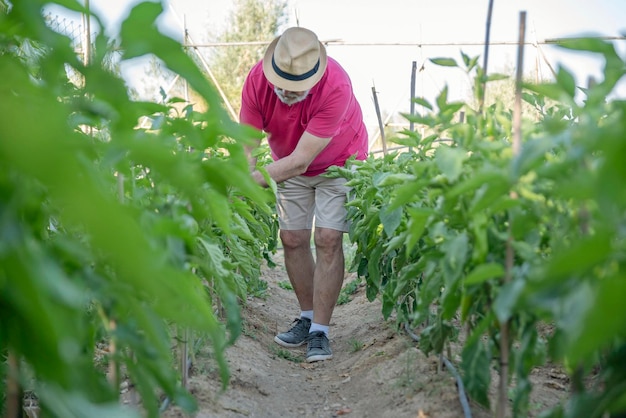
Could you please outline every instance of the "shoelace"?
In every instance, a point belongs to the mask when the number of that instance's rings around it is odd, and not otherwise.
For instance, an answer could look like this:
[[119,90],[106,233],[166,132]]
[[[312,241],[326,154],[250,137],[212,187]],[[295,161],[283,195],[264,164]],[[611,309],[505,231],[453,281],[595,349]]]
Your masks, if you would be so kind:
[[305,320],[301,318],[297,318],[291,323],[294,324],[290,329],[289,332],[292,332],[299,329],[300,328],[306,329],[306,327]]
[[307,340],[309,343],[310,348],[315,348],[324,349],[324,341],[325,335],[324,333],[320,331],[315,331],[317,332],[310,333],[307,338]]

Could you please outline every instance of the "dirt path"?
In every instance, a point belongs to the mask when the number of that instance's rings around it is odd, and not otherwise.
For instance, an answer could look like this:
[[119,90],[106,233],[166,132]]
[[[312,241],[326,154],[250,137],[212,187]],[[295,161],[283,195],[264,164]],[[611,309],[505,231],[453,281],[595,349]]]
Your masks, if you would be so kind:
[[[219,392],[219,379],[207,352],[203,351],[197,355],[191,371],[189,386],[200,407],[197,418],[220,417],[333,417],[345,415],[352,417],[437,418],[456,418],[464,416],[454,378],[447,370],[439,371],[437,357],[426,357],[407,336],[396,332],[392,321],[384,321],[380,312],[380,303],[367,301],[364,287],[360,287],[347,304],[337,306],[333,315],[330,338],[334,356],[332,360],[309,364],[304,362],[305,346],[289,350],[280,347],[272,340],[277,332],[287,329],[298,311],[294,291],[282,289],[278,284],[288,282],[280,253],[274,257],[279,265],[273,270],[265,269],[263,279],[268,282],[267,299],[250,298],[244,309],[244,333],[227,353],[232,374],[229,389],[224,394]],[[540,381],[537,408],[564,395],[564,386],[559,383],[552,387]],[[473,418],[492,417],[491,413],[471,402]],[[186,417],[176,407],[170,407],[162,416],[167,418]],[[347,276],[345,283],[349,282],[355,277]],[[546,380],[556,380],[547,373]],[[459,358],[451,359],[458,364]]]

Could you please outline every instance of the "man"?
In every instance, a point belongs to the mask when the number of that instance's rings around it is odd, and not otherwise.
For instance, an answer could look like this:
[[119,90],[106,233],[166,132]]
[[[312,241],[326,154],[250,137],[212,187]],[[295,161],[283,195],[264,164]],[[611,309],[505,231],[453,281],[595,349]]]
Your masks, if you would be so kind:
[[[325,48],[311,30],[295,27],[288,29],[269,45],[262,60],[252,68],[244,83],[242,94],[241,122],[265,132],[274,162],[265,167],[271,179],[277,183],[277,205],[281,241],[283,245],[285,266],[300,307],[300,317],[296,319],[291,329],[276,336],[274,341],[285,347],[297,347],[307,342],[307,362],[331,359],[332,355],[328,337],[330,320],[344,279],[343,233],[348,231],[345,206],[348,189],[343,178],[332,179],[322,176],[329,166],[343,166],[351,155],[363,161],[367,156],[368,141],[360,107],[354,95],[349,77],[342,67],[326,54]],[[259,170],[251,174],[259,184],[266,187],[267,183]],[[315,218],[315,258],[310,244],[313,225]]]

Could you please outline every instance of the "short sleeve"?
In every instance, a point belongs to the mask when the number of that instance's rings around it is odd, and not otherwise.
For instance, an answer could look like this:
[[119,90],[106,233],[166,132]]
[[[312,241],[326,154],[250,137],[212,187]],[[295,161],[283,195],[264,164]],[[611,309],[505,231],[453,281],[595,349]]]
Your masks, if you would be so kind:
[[252,70],[244,82],[242,90],[242,96],[241,107],[239,117],[242,124],[249,125],[257,129],[262,130],[263,128],[263,117],[258,103],[257,90],[255,85],[255,79],[252,75]]
[[341,84],[332,90],[332,91],[324,101],[320,103],[320,107],[309,122],[306,131],[314,135],[323,138],[331,138],[340,132],[350,104],[352,96],[350,86],[346,84]]

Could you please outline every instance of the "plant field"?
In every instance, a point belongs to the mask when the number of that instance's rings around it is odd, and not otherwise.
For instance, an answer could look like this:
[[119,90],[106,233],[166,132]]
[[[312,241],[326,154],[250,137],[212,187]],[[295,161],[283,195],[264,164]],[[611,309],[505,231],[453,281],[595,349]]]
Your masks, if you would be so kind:
[[[574,99],[578,89],[567,71],[560,68],[554,84],[525,85],[523,98],[535,110],[516,127],[514,113],[497,102],[478,113],[465,103],[449,103],[444,89],[435,103],[419,102],[431,111],[427,116],[406,116],[431,129],[426,137],[410,132],[398,141],[412,150],[358,163],[356,170],[337,169],[337,175],[344,175],[355,189],[351,207],[351,238],[358,246],[353,269],[366,279],[368,299],[382,298],[382,311],[385,318],[396,312],[398,324],[419,329],[420,348],[426,353],[445,354],[447,345],[463,337],[462,361],[463,379],[470,397],[488,407],[494,407],[488,396],[492,368],[498,371],[500,394],[495,408],[499,417],[511,406],[515,416],[528,415],[531,370],[549,361],[564,365],[572,380],[570,402],[545,416],[599,416],[608,411],[625,411],[626,391],[623,372],[625,324],[620,300],[626,292],[624,276],[626,193],[624,188],[626,101],[606,99],[624,74],[624,62],[609,43],[585,38],[563,46],[601,55],[605,60],[605,78],[584,91],[582,105]],[[499,76],[484,77],[476,59],[462,54],[462,60],[434,59],[440,65],[457,66],[475,79],[477,95],[484,82]],[[516,129],[524,134],[517,152],[513,139]],[[466,112],[464,120],[459,121],[459,112]]]
[[[589,38],[563,43],[563,47],[604,58],[604,76],[588,86],[576,86],[571,73],[560,67],[552,84],[515,84],[525,110],[522,115],[498,101],[476,108],[468,102],[449,102],[445,87],[435,101],[415,100],[429,112],[407,117],[426,133],[406,132],[394,141],[407,149],[354,164],[354,169],[334,168],[329,175],[346,177],[352,187],[349,240],[354,252],[338,312],[337,360],[309,368],[299,364],[298,351],[283,352],[271,344],[271,336],[290,321],[289,303],[276,310],[277,301],[293,297],[284,277],[271,276],[277,249],[277,226],[272,189],[261,189],[251,178],[243,146],[262,134],[231,121],[216,91],[181,45],[157,31],[155,21],[163,9],[160,3],[141,3],[133,8],[116,41],[98,34],[91,54],[80,61],[68,38],[50,29],[40,11],[47,1],[0,1],[0,372],[5,389],[0,408],[6,418],[18,417],[28,401],[45,417],[152,417],[199,412],[199,416],[271,416],[275,412],[313,416],[359,415],[387,416],[467,416],[470,407],[476,416],[617,417],[626,415],[626,175],[626,101],[612,93],[626,72],[626,63],[609,42]],[[114,53],[126,60],[153,54],[170,70],[181,76],[207,105],[204,112],[176,97],[159,103],[135,101],[111,64]],[[282,380],[255,380],[256,401],[211,412],[221,389],[249,387],[255,366],[271,375],[273,368]],[[502,75],[485,75],[476,58],[463,54],[458,58],[435,58],[432,63],[456,69],[474,81],[476,99]],[[288,410],[297,393],[264,386],[278,384],[311,390],[315,398]],[[84,8],[74,1],[60,0],[52,2],[84,14]],[[253,350],[260,363],[248,363],[246,349]],[[258,149],[260,165],[269,158],[267,149]]]
[[[273,341],[275,334],[289,325],[293,319],[296,300],[294,292],[280,287],[280,282],[286,279],[286,271],[277,256],[277,268],[264,268],[261,276],[268,284],[266,297],[249,299],[242,311],[243,334],[226,353],[232,372],[231,383],[225,392],[220,392],[214,366],[206,348],[200,349],[196,355],[189,382],[190,390],[198,400],[198,418],[215,417],[333,417],[456,418],[464,416],[454,376],[443,366],[435,353],[425,354],[406,332],[398,332],[394,314],[387,321],[382,317],[381,300],[368,301],[363,280],[353,291],[350,284],[358,281],[355,273],[347,273],[343,291],[349,301],[336,307],[333,315],[331,337],[334,360],[309,364],[304,362],[305,348],[283,349]],[[552,364],[532,371],[530,379],[533,383],[528,417],[537,417],[541,411],[554,406],[568,395],[568,379],[564,372]],[[473,418],[487,418],[494,415],[475,401],[469,402]],[[171,406],[161,416],[165,418],[181,418],[186,417],[178,406]],[[452,360],[455,364],[460,361],[462,343],[454,341],[451,345]],[[492,385],[489,397],[495,399],[496,385]]]

